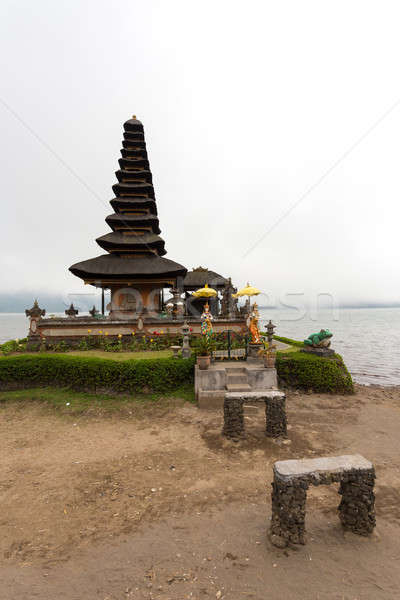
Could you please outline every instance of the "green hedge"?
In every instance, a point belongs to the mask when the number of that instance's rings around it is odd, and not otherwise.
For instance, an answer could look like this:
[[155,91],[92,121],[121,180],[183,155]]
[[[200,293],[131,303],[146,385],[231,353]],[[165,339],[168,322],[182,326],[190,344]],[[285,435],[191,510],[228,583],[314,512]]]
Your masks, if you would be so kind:
[[[153,359],[132,359],[124,361],[116,361],[109,359],[63,355],[38,354],[3,357],[0,361],[0,389],[6,389],[11,387],[58,386],[82,390],[110,390],[116,392],[137,392],[145,390],[159,392],[169,391],[178,388],[183,384],[192,383],[194,378],[194,359],[159,358]],[[280,381],[290,387],[318,392],[350,393],[354,392],[352,379],[339,355],[328,359],[293,351],[291,352],[277,352],[276,367]]]
[[289,352],[277,352],[276,364],[279,380],[290,387],[316,392],[345,393],[354,393],[354,388],[352,378],[345,365],[341,356],[336,354],[333,358],[323,358],[296,351]]
[[68,356],[41,354],[39,355],[26,355],[5,357],[0,360],[0,388],[32,386],[42,386],[53,385],[86,390],[107,389],[119,392],[133,392],[145,389],[152,391],[165,391],[174,389],[185,383],[193,382],[194,372],[194,359],[169,358],[143,359],[120,361],[88,357]]

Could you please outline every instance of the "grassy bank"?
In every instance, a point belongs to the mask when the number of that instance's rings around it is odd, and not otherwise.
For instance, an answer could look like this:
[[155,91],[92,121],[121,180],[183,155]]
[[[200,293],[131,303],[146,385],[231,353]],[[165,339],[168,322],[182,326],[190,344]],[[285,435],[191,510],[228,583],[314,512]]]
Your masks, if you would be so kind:
[[122,394],[118,395],[80,392],[64,388],[35,388],[12,391],[0,391],[0,408],[11,403],[17,404],[22,408],[27,404],[37,403],[55,411],[60,415],[71,416],[101,414],[126,413],[128,415],[140,412],[144,405],[152,404],[154,408],[159,408],[186,402],[194,402],[194,390],[192,384],[183,384],[172,392],[164,393],[136,393],[132,395]]
[[[172,358],[170,349],[110,353],[100,349],[89,349],[84,351],[56,352],[48,353],[40,352],[32,353],[20,352],[2,357],[0,361],[0,389],[11,389],[48,386],[67,387],[81,391],[118,394],[123,393],[164,393],[179,390],[182,385],[193,385],[195,357],[188,359]],[[303,342],[277,336],[273,336],[278,340],[290,346],[277,352],[276,367],[280,385],[314,392],[353,393],[353,381],[340,355],[336,355],[331,358],[324,358],[300,352]]]
[[354,385],[350,374],[342,358],[339,354],[335,354],[332,358],[322,358],[315,355],[300,352],[300,348],[304,346],[303,342],[280,336],[274,336],[274,339],[290,345],[287,350],[279,351],[277,353],[276,367],[279,380],[281,384],[292,388],[315,392],[342,393],[349,394],[354,393]]

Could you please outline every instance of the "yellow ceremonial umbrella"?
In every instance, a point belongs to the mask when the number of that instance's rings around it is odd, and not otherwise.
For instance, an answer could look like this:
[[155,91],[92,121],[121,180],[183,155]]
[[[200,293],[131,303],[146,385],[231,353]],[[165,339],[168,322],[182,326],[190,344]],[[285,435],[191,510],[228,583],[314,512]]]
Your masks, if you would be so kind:
[[195,297],[204,297],[208,298],[209,297],[213,297],[217,295],[217,291],[213,288],[209,288],[207,282],[204,287],[199,289],[191,294]]
[[232,294],[232,297],[250,296],[260,295],[261,291],[259,289],[247,283],[247,286],[240,290],[235,294]]

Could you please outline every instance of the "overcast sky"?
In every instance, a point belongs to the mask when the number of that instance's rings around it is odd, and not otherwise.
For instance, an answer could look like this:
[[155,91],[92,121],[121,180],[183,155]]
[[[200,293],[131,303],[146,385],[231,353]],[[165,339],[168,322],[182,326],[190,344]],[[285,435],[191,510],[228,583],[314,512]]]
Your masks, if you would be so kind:
[[0,7],[1,82],[0,103],[1,142],[2,250],[0,255],[2,291],[84,292],[83,283],[67,271],[70,264],[105,253],[95,244],[95,238],[110,231],[103,219],[112,212],[109,202],[120,155],[123,122],[135,114],[143,121],[167,257],[190,268],[202,265],[230,277],[241,287],[248,280],[276,299],[290,293],[330,293],[338,302],[399,301],[400,145],[399,25],[400,5],[394,1],[225,1],[157,0],[106,1],[2,0]]

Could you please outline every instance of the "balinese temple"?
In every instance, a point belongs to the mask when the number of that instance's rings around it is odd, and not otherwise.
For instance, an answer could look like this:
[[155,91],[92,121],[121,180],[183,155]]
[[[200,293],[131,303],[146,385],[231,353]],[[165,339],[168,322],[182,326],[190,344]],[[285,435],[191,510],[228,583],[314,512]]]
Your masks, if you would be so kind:
[[119,163],[120,169],[115,173],[118,181],[112,188],[115,196],[110,202],[114,213],[106,217],[106,222],[113,231],[97,238],[96,243],[108,253],[70,266],[70,271],[86,283],[94,286],[111,290],[111,318],[119,319],[129,317],[133,313],[158,313],[162,311],[163,295],[161,291],[165,288],[177,288],[178,278],[183,279],[188,271],[185,267],[164,257],[166,253],[164,241],[161,237],[151,170],[149,164],[142,123],[134,117],[124,123],[124,136]]
[[[160,228],[153,184],[142,123],[134,117],[125,122],[119,168],[116,172],[117,183],[112,187],[115,196],[110,202],[113,212],[105,220],[111,231],[97,238],[96,242],[105,253],[72,265],[69,270],[87,285],[111,291],[111,300],[108,315],[98,313],[94,306],[89,316],[78,315],[78,311],[72,304],[63,318],[42,318],[42,312],[33,325],[36,332],[30,331],[29,337],[32,343],[45,337],[48,342],[66,340],[72,342],[88,335],[120,335],[127,336],[137,332],[143,334],[180,332],[184,318],[188,321],[194,334],[200,333],[200,316],[207,299],[192,296],[193,292],[207,285],[216,290],[217,296],[208,300],[214,318],[213,325],[215,331],[246,331],[246,315],[231,294],[237,291],[230,280],[206,268],[200,267],[188,272],[186,267],[165,257],[166,252],[164,241],[160,235]],[[43,310],[39,307],[30,309],[29,313]]]

